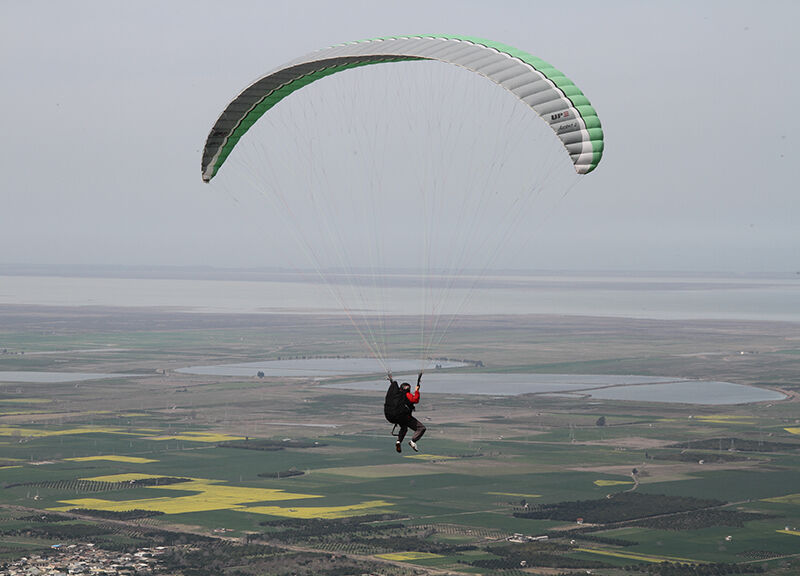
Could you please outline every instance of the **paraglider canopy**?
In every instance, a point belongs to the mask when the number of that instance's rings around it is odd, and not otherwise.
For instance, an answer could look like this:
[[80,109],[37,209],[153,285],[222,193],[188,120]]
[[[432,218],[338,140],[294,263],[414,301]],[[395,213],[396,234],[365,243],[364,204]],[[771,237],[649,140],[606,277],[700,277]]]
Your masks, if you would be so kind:
[[513,47],[483,39],[461,36],[410,36],[391,38],[379,38],[343,44],[317,51],[279,67],[247,87],[226,107],[208,136],[202,159],[202,177],[207,183],[213,178],[239,140],[260,117],[287,96],[319,79],[351,68],[375,64],[413,60],[435,60],[456,65],[486,77],[515,95],[547,122],[563,144],[579,175],[591,172],[601,160],[603,149],[603,134],[599,119],[589,101],[571,80],[545,61]]

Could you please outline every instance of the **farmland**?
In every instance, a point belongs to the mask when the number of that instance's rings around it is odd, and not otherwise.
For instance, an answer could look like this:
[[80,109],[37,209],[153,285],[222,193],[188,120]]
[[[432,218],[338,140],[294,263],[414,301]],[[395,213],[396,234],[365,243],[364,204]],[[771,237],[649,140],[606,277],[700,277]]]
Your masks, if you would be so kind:
[[[407,448],[399,455],[381,410],[382,393],[324,388],[338,378],[208,376],[176,372],[187,366],[288,358],[357,357],[361,352],[344,318],[323,316],[193,314],[151,309],[8,308],[0,332],[0,371],[94,373],[108,377],[68,382],[0,382],[0,562],[50,550],[51,545],[87,542],[110,549],[157,545],[169,546],[170,574],[205,572],[197,550],[208,549],[217,573],[260,573],[425,573],[549,574],[590,569],[596,574],[624,574],[626,567],[656,573],[666,564],[710,570],[733,565],[742,573],[794,574],[800,571],[800,417],[796,395],[800,387],[800,326],[790,323],[690,322],[530,316],[463,318],[451,332],[445,356],[480,360],[488,388],[495,373],[533,373],[639,375],[733,382],[784,391],[786,401],[716,406],[601,400],[585,395],[528,394],[516,396],[424,393],[418,415],[429,428],[417,455]],[[412,321],[396,320],[396,330],[413,338]]]

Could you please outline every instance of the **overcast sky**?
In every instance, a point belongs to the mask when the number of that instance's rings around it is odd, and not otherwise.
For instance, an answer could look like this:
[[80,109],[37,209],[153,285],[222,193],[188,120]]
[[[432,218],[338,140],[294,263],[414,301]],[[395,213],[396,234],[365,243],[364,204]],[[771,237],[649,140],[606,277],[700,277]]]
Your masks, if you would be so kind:
[[568,74],[587,94],[603,122],[607,148],[602,163],[562,203],[547,229],[549,250],[531,252],[517,262],[518,268],[792,272],[800,270],[799,204],[795,176],[798,154],[798,74],[800,3],[793,1],[579,1],[571,3],[523,1],[262,1],[72,1],[0,0],[0,113],[5,136],[0,144],[0,264],[88,264],[265,266],[279,263],[266,250],[241,239],[241,216],[228,198],[200,180],[200,154],[208,131],[226,104],[252,80],[281,64],[313,50],[346,41],[381,36],[436,33],[470,35],[502,41],[543,58]]

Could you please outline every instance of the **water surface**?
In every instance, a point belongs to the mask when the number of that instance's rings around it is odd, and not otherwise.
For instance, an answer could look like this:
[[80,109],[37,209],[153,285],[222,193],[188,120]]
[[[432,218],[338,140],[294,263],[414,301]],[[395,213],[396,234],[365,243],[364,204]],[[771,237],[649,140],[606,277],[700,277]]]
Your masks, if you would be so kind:
[[[441,394],[470,394],[504,396],[527,394],[554,394],[579,393],[603,400],[618,400],[716,405],[724,405],[783,400],[785,395],[771,390],[727,382],[688,380],[663,377],[628,375],[495,374],[491,373],[442,373],[433,371],[424,375],[422,389],[424,393]],[[324,387],[343,389],[380,391],[386,390],[386,383],[378,380],[329,384]]]
[[[178,369],[177,372],[199,375],[252,377],[263,371],[264,376],[277,377],[330,377],[369,374],[385,374],[386,368],[378,360],[370,358],[312,358],[305,359],[267,360],[263,361],[205,366],[194,366]],[[389,359],[384,361],[398,374],[405,372],[413,373],[420,370],[420,360]],[[427,363],[423,370],[433,369],[437,363],[444,369],[462,367],[466,364],[452,361],[438,361]]]
[[608,400],[622,400],[644,402],[674,402],[693,404],[718,405],[744,404],[748,403],[783,400],[787,397],[780,392],[756,387],[716,381],[678,381],[669,383],[605,388],[589,392],[593,398]]

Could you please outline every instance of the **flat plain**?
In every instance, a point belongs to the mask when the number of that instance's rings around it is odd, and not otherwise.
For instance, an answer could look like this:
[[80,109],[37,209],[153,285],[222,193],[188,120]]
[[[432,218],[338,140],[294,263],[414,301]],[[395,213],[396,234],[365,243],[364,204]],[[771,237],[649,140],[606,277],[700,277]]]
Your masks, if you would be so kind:
[[[743,573],[795,574],[800,572],[800,379],[800,325],[786,322],[676,321],[560,316],[475,316],[458,319],[440,355],[482,364],[456,371],[483,374],[490,392],[493,375],[513,373],[640,375],[728,382],[779,390],[787,396],[782,401],[726,406],[600,400],[584,395],[529,394],[514,396],[424,393],[418,415],[429,428],[417,455],[407,447],[398,455],[382,410],[383,393],[324,388],[338,379],[200,376],[176,372],[187,366],[287,359],[365,356],[345,318],[339,316],[204,314],[165,309],[10,307],[0,308],[0,371],[64,372],[126,375],[68,382],[0,382],[0,559],[11,563],[28,554],[54,554],[51,546],[90,543],[113,550],[162,542],[181,552],[183,565],[173,564],[164,573],[270,574],[419,573],[553,574],[577,571],[611,575],[639,571],[718,569],[724,563]],[[394,338],[412,349],[416,333],[414,319],[394,318]],[[193,566],[191,550],[224,542],[212,564]],[[245,546],[262,546],[248,557]]]

